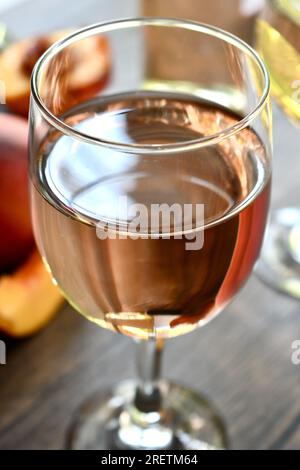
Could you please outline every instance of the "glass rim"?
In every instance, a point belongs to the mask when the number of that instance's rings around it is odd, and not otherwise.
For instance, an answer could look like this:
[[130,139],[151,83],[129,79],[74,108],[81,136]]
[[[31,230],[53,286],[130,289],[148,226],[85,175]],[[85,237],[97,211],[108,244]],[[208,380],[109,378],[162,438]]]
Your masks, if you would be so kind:
[[[56,42],[40,57],[34,67],[31,78],[31,97],[48,123],[62,133],[81,141],[128,153],[152,154],[156,152],[166,154],[194,150],[209,145],[214,145],[242,131],[258,116],[266,104],[270,93],[270,77],[266,66],[257,52],[247,43],[233,34],[214,26],[194,21],[163,17],[147,18],[131,18],[98,23],[93,24],[77,30]],[[236,47],[254,59],[262,74],[264,85],[262,93],[256,106],[235,124],[223,130],[213,134],[184,142],[168,144],[149,144],[125,143],[107,140],[86,134],[73,128],[52,113],[44,103],[39,92],[39,79],[42,68],[60,51],[79,40],[92,36],[93,32],[103,33],[143,26],[147,25],[180,28],[206,34],[224,41]]]

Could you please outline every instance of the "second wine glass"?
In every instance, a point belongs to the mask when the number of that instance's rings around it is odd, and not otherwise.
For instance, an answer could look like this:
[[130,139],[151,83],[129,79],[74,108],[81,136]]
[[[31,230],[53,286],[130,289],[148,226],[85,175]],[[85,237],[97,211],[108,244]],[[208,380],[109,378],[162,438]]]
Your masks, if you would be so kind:
[[[256,46],[267,66],[270,74],[272,95],[276,101],[294,125],[295,133],[300,132],[298,128],[300,116],[300,0],[267,0],[264,9],[257,21],[256,34]],[[267,234],[262,251],[261,257],[256,270],[259,278],[273,288],[291,296],[300,299],[300,207],[286,207],[272,212]]]

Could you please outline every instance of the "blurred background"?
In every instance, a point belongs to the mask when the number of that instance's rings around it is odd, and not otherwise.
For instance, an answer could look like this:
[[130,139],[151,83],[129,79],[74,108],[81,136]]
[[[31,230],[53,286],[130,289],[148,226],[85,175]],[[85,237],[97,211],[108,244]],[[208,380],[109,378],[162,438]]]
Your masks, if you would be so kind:
[[[253,45],[255,18],[265,3],[261,0],[129,0],[0,0],[0,39],[4,55],[11,46],[12,50],[4,59],[0,57],[0,78],[10,101],[1,105],[0,126],[0,331],[0,339],[6,343],[6,364],[0,365],[0,449],[55,449],[64,447],[64,436],[71,416],[83,400],[93,392],[134,375],[133,345],[131,340],[99,329],[74,313],[51,287],[33,245],[26,204],[26,155],[27,123],[14,115],[26,115],[30,78],[14,65],[22,63],[24,51],[17,41],[32,37],[49,35],[54,31],[82,26],[91,23],[134,16],[163,16],[184,18],[210,23],[232,32]],[[271,291],[257,280],[253,275],[244,290],[217,320],[193,334],[168,342],[163,375],[179,380],[207,394],[222,414],[234,449],[300,449],[300,367],[291,363],[292,343],[300,337],[300,313],[299,302]],[[300,204],[299,180],[300,170],[298,134],[281,112],[274,106],[275,159],[272,207]],[[20,210],[24,219],[22,233],[13,233],[9,236],[3,221],[7,215],[7,205],[11,214]],[[151,66],[162,71],[173,64],[161,63],[159,56]],[[13,115],[9,123],[3,120],[9,107]],[[39,49],[33,41],[35,49],[33,56],[37,58]],[[7,74],[7,63],[13,64],[11,72]],[[206,67],[218,67],[218,63],[210,63]]]
[[[104,0],[78,0],[73,2],[69,0],[64,1],[63,13],[61,10],[61,2],[57,0],[51,2],[34,0],[1,0],[0,11],[2,20],[10,26],[16,38],[24,37],[28,35],[43,33],[56,29],[85,24],[117,18],[140,15],[145,16],[168,16],[185,18],[210,23],[233,32],[246,40],[251,41],[255,16],[263,6],[263,0],[229,0],[225,2],[214,0],[208,2],[204,0],[189,0],[185,2],[178,0],[166,0],[162,3],[158,0],[115,0],[111,2]],[[23,15],[28,16],[29,6],[33,14],[31,21],[24,21]],[[16,14],[18,10],[18,19]]]

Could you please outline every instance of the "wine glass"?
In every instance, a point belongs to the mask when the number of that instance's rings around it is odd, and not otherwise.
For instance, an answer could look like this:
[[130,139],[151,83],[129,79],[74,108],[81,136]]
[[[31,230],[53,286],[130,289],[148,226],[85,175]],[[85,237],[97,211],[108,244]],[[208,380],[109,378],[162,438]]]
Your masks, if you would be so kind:
[[[38,62],[33,72],[30,117],[30,164],[32,213],[35,237],[46,266],[71,305],[84,316],[101,327],[130,336],[137,341],[138,380],[122,383],[111,391],[98,393],[82,407],[75,418],[68,437],[68,447],[75,449],[193,449],[223,448],[227,445],[224,428],[213,407],[197,393],[184,387],[159,378],[160,361],[164,340],[187,333],[205,324],[224,309],[249,276],[260,251],[269,203],[271,165],[271,134],[268,72],[252,47],[230,34],[203,24],[172,19],[154,18],[117,21],[88,27],[72,34],[49,49]],[[82,94],[72,92],[72,86],[85,80],[96,69],[85,67],[83,77],[73,72],[85,58],[79,52],[89,50],[89,42],[100,39],[107,42],[109,77],[104,88],[91,87]],[[151,66],[154,58],[171,65],[155,73]],[[98,52],[91,61],[94,66],[104,59]]]
[[[286,114],[295,125],[295,131],[300,118],[300,0],[267,0],[261,15],[257,21],[256,34],[256,46],[269,70],[271,81],[271,91],[274,98]],[[272,213],[260,260],[257,267],[257,275],[270,286],[293,297],[300,298],[300,208],[290,207],[277,210]]]

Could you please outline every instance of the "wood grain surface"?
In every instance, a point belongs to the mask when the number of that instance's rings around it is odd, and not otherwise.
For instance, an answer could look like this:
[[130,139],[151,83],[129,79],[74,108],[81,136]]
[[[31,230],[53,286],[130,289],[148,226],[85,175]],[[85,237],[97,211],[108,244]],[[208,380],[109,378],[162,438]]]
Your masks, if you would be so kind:
[[[300,338],[300,303],[270,290],[253,276],[244,289],[230,306],[213,322],[192,334],[170,341],[166,348],[163,372],[165,376],[186,384],[206,394],[220,411],[225,421],[233,449],[300,449],[300,367],[291,364],[292,341]],[[75,313],[70,306],[65,305],[51,324],[36,336],[23,341],[10,341],[8,345],[7,365],[0,365],[0,449],[63,449],[65,432],[73,413],[83,400],[98,389],[105,388],[134,375],[134,346],[131,340],[100,329]],[[59,27],[136,14],[137,1],[65,1],[53,0],[35,1],[26,1],[16,8],[1,14],[0,20],[6,23],[15,38]],[[275,146],[274,165],[273,207],[281,207],[288,204],[300,206],[300,130],[294,129],[277,110],[274,121]]]

